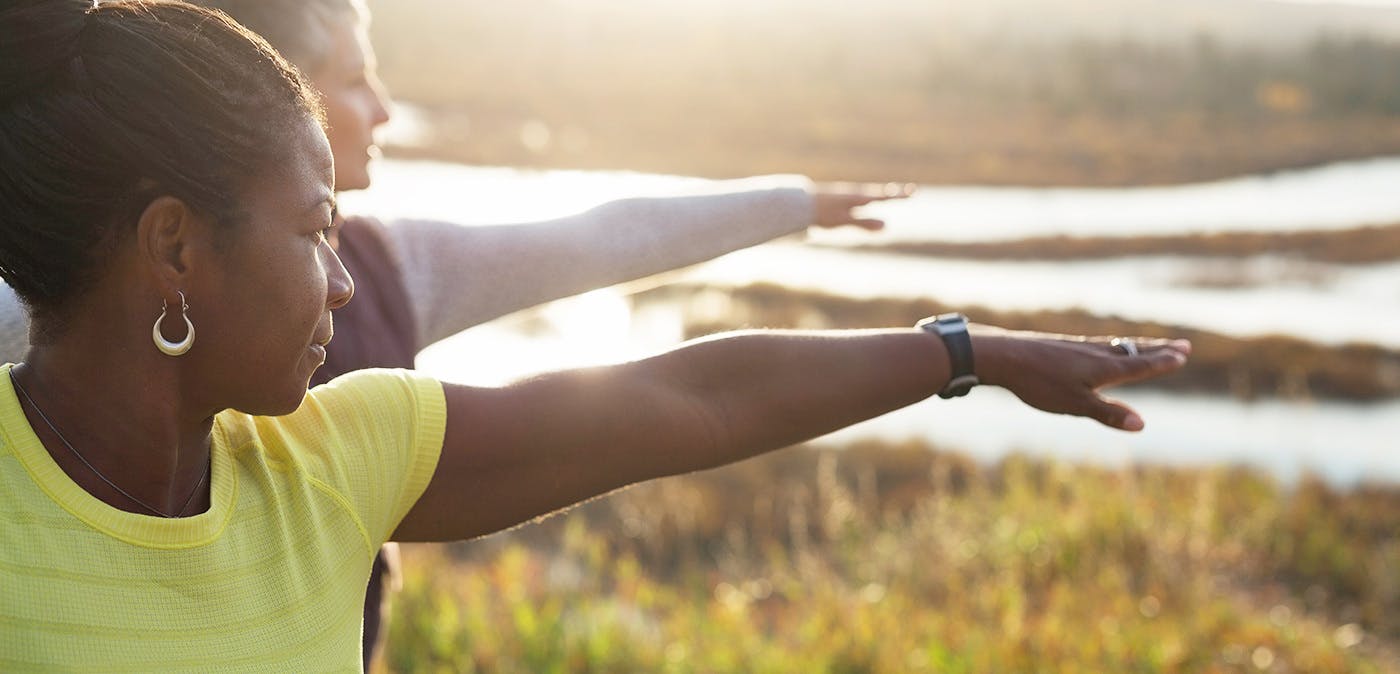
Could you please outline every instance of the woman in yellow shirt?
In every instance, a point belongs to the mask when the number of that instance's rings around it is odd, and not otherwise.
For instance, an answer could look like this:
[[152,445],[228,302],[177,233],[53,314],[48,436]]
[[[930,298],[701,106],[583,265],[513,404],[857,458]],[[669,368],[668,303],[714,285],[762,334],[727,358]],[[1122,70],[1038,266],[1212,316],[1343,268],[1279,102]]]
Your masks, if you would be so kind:
[[305,392],[333,334],[332,311],[350,301],[354,286],[325,238],[334,220],[334,169],[314,99],[300,76],[260,40],[218,15],[173,1],[8,0],[0,15],[0,273],[31,309],[33,345],[23,364],[4,367],[0,388],[0,671],[359,671],[360,610],[373,553],[387,540],[440,541],[482,536],[639,480],[716,466],[813,437],[928,397],[961,395],[977,383],[1006,387],[1035,408],[1089,417],[1128,431],[1143,427],[1137,414],[1095,392],[1102,386],[1163,374],[1181,367],[1190,346],[1183,342],[1086,339],[1000,331],[944,316],[919,328],[836,332],[749,332],[698,340],[651,358],[609,367],[553,373],[495,389],[445,385],[405,371],[367,371]]

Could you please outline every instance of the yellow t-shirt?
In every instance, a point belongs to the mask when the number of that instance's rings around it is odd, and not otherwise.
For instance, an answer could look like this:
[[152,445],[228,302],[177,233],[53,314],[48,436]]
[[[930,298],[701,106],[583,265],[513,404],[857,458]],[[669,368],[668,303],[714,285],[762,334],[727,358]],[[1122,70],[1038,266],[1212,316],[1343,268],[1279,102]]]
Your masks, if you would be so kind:
[[298,411],[284,417],[256,417],[229,411],[216,416],[212,440],[211,509],[193,518],[167,519],[118,511],[86,493],[63,473],[29,427],[4,366],[0,371],[0,672],[359,672],[362,609],[372,558],[427,486],[440,454],[446,415],[442,388],[436,381],[404,371],[379,370],[352,374],[310,392]]

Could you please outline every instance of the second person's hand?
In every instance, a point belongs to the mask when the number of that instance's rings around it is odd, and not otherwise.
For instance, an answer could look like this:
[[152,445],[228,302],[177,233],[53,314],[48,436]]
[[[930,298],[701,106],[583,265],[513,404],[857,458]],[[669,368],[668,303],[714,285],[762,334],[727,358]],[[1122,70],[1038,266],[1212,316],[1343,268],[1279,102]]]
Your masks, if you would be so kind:
[[831,228],[850,225],[871,231],[878,231],[884,228],[885,223],[882,219],[856,217],[854,209],[876,202],[908,198],[915,190],[914,184],[900,183],[830,183],[818,186],[815,192],[814,227]]

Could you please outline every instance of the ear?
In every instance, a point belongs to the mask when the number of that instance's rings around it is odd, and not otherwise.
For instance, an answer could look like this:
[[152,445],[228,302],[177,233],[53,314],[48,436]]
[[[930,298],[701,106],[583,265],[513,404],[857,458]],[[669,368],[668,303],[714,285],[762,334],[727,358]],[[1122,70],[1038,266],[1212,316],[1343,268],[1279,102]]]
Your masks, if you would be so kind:
[[137,252],[141,262],[147,269],[169,303],[177,300],[176,291],[190,287],[193,275],[197,269],[202,252],[210,249],[210,227],[183,201],[173,196],[161,196],[152,201],[143,211],[137,223]]

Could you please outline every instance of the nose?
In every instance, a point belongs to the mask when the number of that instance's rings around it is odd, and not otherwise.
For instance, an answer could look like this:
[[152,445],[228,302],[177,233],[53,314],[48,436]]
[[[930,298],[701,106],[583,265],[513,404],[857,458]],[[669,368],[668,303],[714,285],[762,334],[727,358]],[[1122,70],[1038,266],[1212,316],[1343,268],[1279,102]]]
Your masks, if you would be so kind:
[[391,100],[385,87],[377,78],[371,79],[371,88],[374,93],[373,100],[373,108],[371,112],[374,127],[380,126],[388,122],[391,116],[390,112]]
[[351,276],[344,266],[335,250],[327,242],[323,242],[321,249],[325,258],[325,266],[327,274],[327,308],[334,310],[345,306],[352,299],[354,292],[354,283]]

